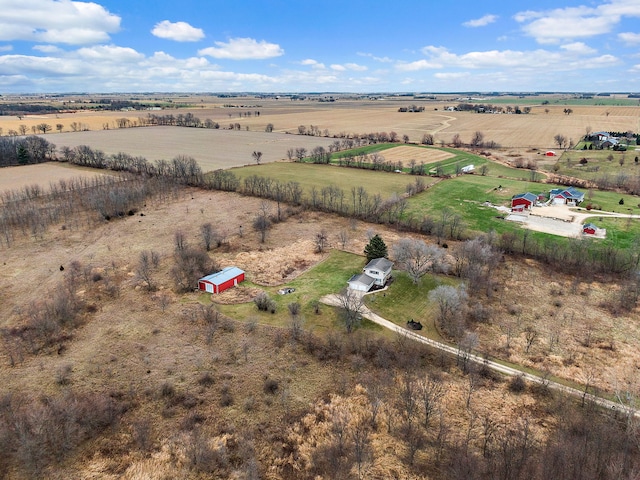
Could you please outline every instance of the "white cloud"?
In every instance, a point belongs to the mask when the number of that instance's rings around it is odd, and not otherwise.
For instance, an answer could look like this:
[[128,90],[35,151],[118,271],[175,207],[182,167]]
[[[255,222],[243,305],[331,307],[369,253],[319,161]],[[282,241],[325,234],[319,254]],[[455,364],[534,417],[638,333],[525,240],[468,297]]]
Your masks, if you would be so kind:
[[583,6],[562,8],[545,11],[525,11],[517,13],[513,18],[518,22],[523,24],[522,29],[525,34],[534,38],[538,43],[545,44],[558,43],[562,41],[580,38],[587,38],[608,33],[621,22],[622,17],[640,17],[640,0],[611,0],[596,7]]
[[432,69],[458,68],[479,70],[484,69],[518,69],[531,72],[545,68],[552,69],[556,71],[567,71],[578,69],[617,65],[621,61],[612,55],[593,57],[595,51],[579,41],[564,46],[561,50],[555,51],[544,49],[539,49],[530,51],[502,50],[473,51],[462,54],[455,54],[442,47],[427,46],[421,50],[427,58],[408,63],[397,63],[396,68],[400,71],[414,71]]
[[631,46],[640,44],[640,33],[624,32],[618,34],[618,38],[627,45]]
[[13,46],[11,45],[2,45],[4,46],[0,46],[0,51],[4,52],[11,51],[13,50]]
[[263,40],[259,42],[251,38],[235,38],[225,42],[215,42],[216,47],[209,47],[198,51],[198,55],[206,55],[215,58],[238,60],[255,59],[264,59],[271,58],[283,55],[284,51],[279,45],[267,42]]
[[498,18],[498,15],[488,14],[480,18],[468,21],[463,23],[463,26],[475,28],[476,27],[483,27],[495,22]]
[[568,52],[584,55],[591,55],[596,53],[596,50],[590,47],[582,42],[575,42],[563,45],[559,47]]
[[120,17],[110,13],[103,7],[95,3],[66,0],[22,0],[18,2],[11,0],[0,0],[0,41],[7,41],[18,40],[51,43],[60,43],[77,45],[97,43],[108,41],[111,33],[117,32],[120,27]]
[[203,39],[205,35],[202,29],[196,28],[185,22],[175,22],[175,23],[165,20],[164,21],[157,23],[151,32],[155,36],[160,38],[172,40],[180,42],[194,42]]
[[62,51],[60,48],[54,45],[34,45],[33,50],[39,51],[45,53],[57,53]]
[[115,46],[106,46],[85,47],[78,50],[77,55],[84,59],[94,61],[101,61],[115,63],[135,63],[144,59],[144,55],[131,48]]
[[457,80],[465,78],[470,77],[470,73],[468,72],[455,72],[443,73],[439,72],[434,74],[434,77],[440,80]]
[[324,69],[326,68],[324,64],[313,59],[305,59],[300,62],[300,64],[305,66],[309,66],[315,69]]
[[382,57],[374,56],[373,54],[361,52],[358,52],[357,55],[370,58],[378,62],[383,63],[392,63],[393,61],[391,58],[387,57]]
[[332,64],[331,67],[334,71],[344,72],[347,71],[357,71],[359,72],[368,70],[368,67],[353,63],[347,63],[345,64]]
[[441,64],[431,62],[427,60],[422,59],[417,61],[405,63],[398,63],[396,68],[401,71],[416,71],[428,69],[433,69],[442,68]]

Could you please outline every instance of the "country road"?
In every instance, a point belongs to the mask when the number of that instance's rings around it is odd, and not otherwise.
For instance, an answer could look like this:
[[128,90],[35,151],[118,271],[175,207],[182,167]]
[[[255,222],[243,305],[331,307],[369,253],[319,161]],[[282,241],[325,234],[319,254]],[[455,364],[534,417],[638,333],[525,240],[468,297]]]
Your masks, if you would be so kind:
[[[625,414],[640,418],[640,411],[633,408],[572,387],[567,386],[502,364],[485,358],[478,355],[465,353],[469,361],[486,366],[499,373],[510,376],[521,376],[527,381],[547,386],[548,388],[568,394],[594,403],[604,408],[614,411],[619,411]],[[450,345],[422,336],[408,329],[398,325],[374,313],[363,304],[361,314],[365,318],[385,328],[427,345],[455,356],[460,354],[459,349]],[[320,300],[324,304],[336,307],[342,307],[337,294],[323,296]]]

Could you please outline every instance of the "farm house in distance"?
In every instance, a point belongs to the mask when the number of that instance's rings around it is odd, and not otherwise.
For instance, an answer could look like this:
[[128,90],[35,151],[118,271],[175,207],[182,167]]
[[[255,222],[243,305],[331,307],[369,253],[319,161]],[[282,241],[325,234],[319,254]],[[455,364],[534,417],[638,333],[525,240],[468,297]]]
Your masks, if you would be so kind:
[[245,275],[244,271],[236,267],[227,267],[219,272],[200,278],[198,282],[198,290],[210,293],[220,293],[225,290],[234,286],[245,280]]
[[550,200],[552,204],[558,204],[577,205],[584,200],[584,193],[578,190],[573,187],[569,187],[565,189],[559,188],[550,190]]

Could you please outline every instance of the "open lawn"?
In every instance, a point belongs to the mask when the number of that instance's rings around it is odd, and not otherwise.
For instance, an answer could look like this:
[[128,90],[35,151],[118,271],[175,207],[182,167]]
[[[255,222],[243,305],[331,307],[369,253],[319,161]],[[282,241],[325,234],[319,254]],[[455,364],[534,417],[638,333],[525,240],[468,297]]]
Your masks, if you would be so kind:
[[622,152],[610,150],[568,150],[562,153],[561,157],[557,159],[556,163],[548,168],[549,169],[560,175],[572,176],[589,180],[593,180],[608,175],[614,183],[619,175],[636,176],[640,175],[640,162],[635,162],[636,158],[640,159],[640,152],[630,148],[629,150]]
[[402,271],[394,271],[394,279],[387,290],[378,292],[365,296],[365,304],[373,311],[384,318],[391,321],[400,326],[406,327],[406,322],[412,319],[423,324],[423,329],[417,333],[439,341],[445,341],[434,324],[437,317],[437,306],[431,303],[428,299],[429,292],[440,285],[452,285],[456,283],[449,278],[441,277],[428,274],[424,276],[418,284],[414,284],[406,273]]

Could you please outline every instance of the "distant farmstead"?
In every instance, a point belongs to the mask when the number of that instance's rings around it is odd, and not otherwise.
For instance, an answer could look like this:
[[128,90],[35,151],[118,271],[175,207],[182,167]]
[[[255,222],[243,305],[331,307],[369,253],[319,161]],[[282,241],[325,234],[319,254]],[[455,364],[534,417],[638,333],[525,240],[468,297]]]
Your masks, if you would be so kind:
[[576,205],[580,203],[584,200],[584,193],[572,187],[564,189],[554,189],[550,190],[550,200],[552,204],[561,204]]
[[233,267],[227,267],[219,272],[200,278],[198,282],[198,290],[210,293],[220,293],[229,288],[233,287],[245,280],[245,272],[239,268],[231,266]]
[[514,195],[511,200],[511,209],[514,211],[518,211],[531,210],[538,200],[538,196],[529,192]]

